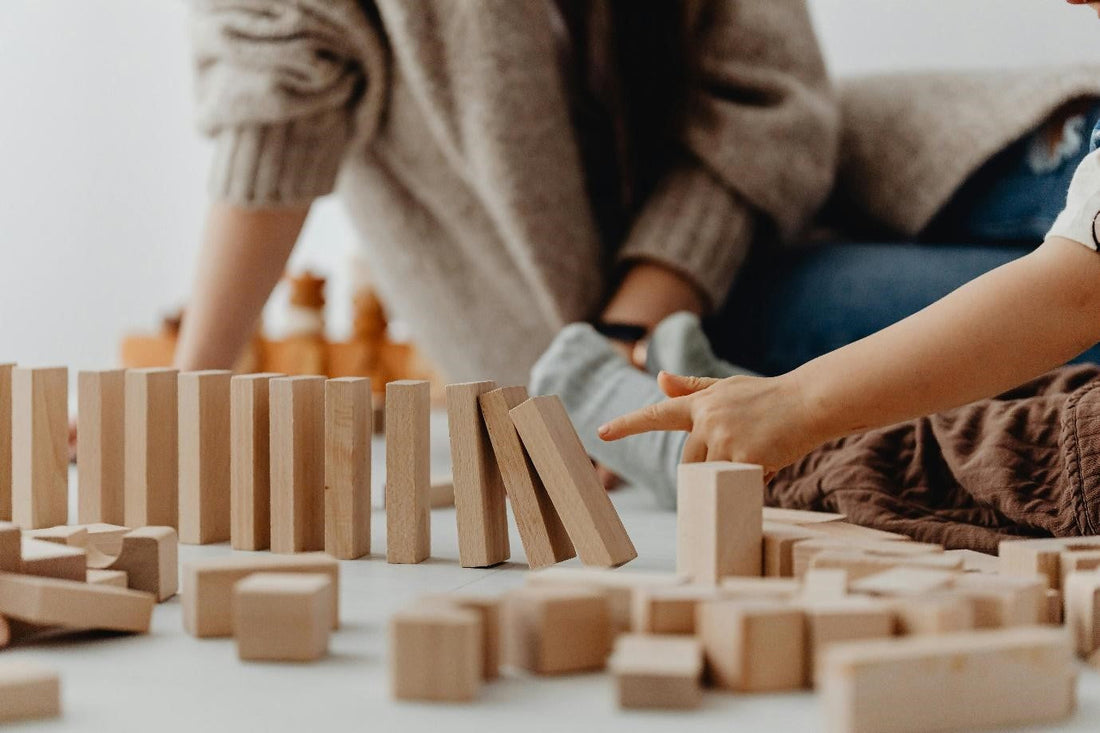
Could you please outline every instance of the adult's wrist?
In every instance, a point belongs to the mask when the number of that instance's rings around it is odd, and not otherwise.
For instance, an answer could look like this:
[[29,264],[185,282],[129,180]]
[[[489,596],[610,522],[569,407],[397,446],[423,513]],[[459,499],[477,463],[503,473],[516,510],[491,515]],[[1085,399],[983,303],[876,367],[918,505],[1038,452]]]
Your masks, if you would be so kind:
[[705,301],[694,283],[682,274],[662,264],[648,261],[639,261],[631,265],[601,315],[600,320],[609,323],[637,324],[651,330],[667,316],[680,311],[687,311],[700,314],[704,311]]

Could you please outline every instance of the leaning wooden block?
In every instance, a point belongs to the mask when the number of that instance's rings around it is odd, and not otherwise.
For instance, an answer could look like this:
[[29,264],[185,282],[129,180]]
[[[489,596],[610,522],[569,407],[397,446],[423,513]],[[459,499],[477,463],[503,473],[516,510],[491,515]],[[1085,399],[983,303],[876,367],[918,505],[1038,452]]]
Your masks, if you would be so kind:
[[180,373],[178,379],[179,541],[188,544],[206,544],[228,541],[230,537],[230,385],[232,373],[223,369]]
[[817,687],[820,683],[820,662],[826,649],[833,644],[849,641],[890,637],[895,631],[895,616],[887,605],[868,598],[851,597],[846,599],[828,600],[807,600],[798,604],[803,611],[806,625],[806,686]]
[[421,605],[439,603],[446,604],[478,613],[481,620],[483,657],[482,668],[483,679],[490,680],[498,678],[502,654],[501,641],[502,601],[497,597],[482,596],[463,594],[441,594],[424,597],[417,603]]
[[725,576],[761,576],[763,572],[762,548],[763,470],[761,466],[724,462],[680,464],[678,475],[677,534],[677,571],[691,577],[693,582],[716,584]]
[[718,600],[705,602],[698,606],[696,624],[697,634],[703,643],[709,677],[716,686],[734,691],[755,692],[801,689],[805,676],[805,625],[802,611],[786,603],[760,600]]
[[88,569],[87,573],[86,582],[93,585],[105,585],[122,588],[128,588],[128,576],[125,571],[113,570]]
[[323,573],[261,573],[251,574],[234,585],[233,599],[234,619],[233,627],[239,657],[244,660],[290,661],[312,661],[327,655],[334,599],[331,577]]
[[608,600],[604,593],[590,588],[579,587],[551,586],[528,586],[511,591],[505,598],[505,656],[510,664],[537,674],[560,674],[602,669],[606,663],[613,635]]
[[61,715],[60,692],[60,679],[56,672],[29,661],[21,660],[8,660],[0,663],[0,723],[24,720],[56,718]]
[[686,576],[676,573],[648,573],[598,568],[581,568],[554,567],[527,574],[526,580],[528,584],[537,586],[588,587],[607,594],[612,625],[616,633],[629,630],[632,624],[632,617],[635,594],[642,588],[671,587],[683,585],[687,580]]
[[929,568],[900,566],[864,577],[852,583],[851,588],[853,592],[876,596],[917,596],[952,588],[959,573]]
[[1088,550],[1084,551],[1070,551],[1061,553],[1059,560],[1059,566],[1061,577],[1060,587],[1065,588],[1065,579],[1072,573],[1079,572],[1096,571],[1100,566],[1100,550]]
[[797,543],[814,539],[821,539],[825,536],[809,527],[772,522],[765,519],[762,526],[763,542],[763,575],[771,577],[793,577],[793,548]]
[[370,554],[371,536],[371,440],[372,433],[371,381],[364,378],[329,379],[325,388],[325,551],[338,559],[356,559]]
[[0,614],[36,625],[52,625],[78,629],[96,629],[144,633],[148,632],[155,599],[151,594],[103,585],[95,585],[69,580],[2,573],[0,577]]
[[940,634],[974,629],[975,623],[974,604],[966,597],[952,593],[934,593],[921,597],[886,598],[881,601],[891,610],[896,620],[896,634],[907,635]]
[[1013,576],[964,573],[957,578],[953,591],[969,599],[974,607],[975,627],[980,629],[1039,624],[1045,619],[1045,579],[1041,576]]
[[679,636],[628,634],[618,637],[608,665],[615,679],[619,707],[626,709],[687,709],[697,707],[702,699],[701,679],[703,670],[703,653],[701,643],[696,639]]
[[78,498],[78,520],[83,523],[109,522],[122,524],[125,520],[124,510],[125,472],[124,450],[125,430],[125,370],[81,371],[78,375],[78,399],[77,430],[80,438],[77,444]]
[[22,553],[21,549],[22,539],[20,528],[11,522],[0,521],[0,572],[21,572],[22,566]]
[[125,477],[124,524],[134,528],[149,526],[178,526],[178,370],[156,368],[131,370],[126,373],[125,396]]
[[648,634],[695,634],[696,608],[701,602],[719,599],[721,591],[713,586],[681,585],[679,586],[645,586],[637,588],[633,594],[631,630],[637,633]]
[[324,402],[325,378],[314,376],[273,378],[269,383],[271,482],[271,525],[270,546],[273,553],[291,553],[323,550],[325,546],[324,467]]
[[270,437],[269,400],[270,380],[284,375],[269,373],[234,375],[230,385],[230,412],[231,456],[230,480],[231,508],[231,546],[238,550],[267,550],[270,545]]
[[583,564],[605,567],[619,566],[635,558],[637,553],[606,491],[602,486],[560,399],[555,396],[538,396],[530,399],[511,410],[509,414],[543,482]]
[[84,582],[86,578],[87,555],[84,549],[36,539],[29,537],[23,537],[21,545],[21,573],[34,576],[58,578],[80,582]]
[[482,637],[481,618],[477,612],[445,604],[427,604],[398,612],[390,620],[390,670],[392,695],[397,699],[449,702],[464,702],[476,698],[482,678]]
[[1062,552],[1070,552],[1100,550],[1100,537],[1079,537],[1077,538],[1052,538],[1021,540],[1007,540],[1000,542],[998,549],[1000,573],[1004,575],[1022,575],[1028,577],[1038,574],[1046,576],[1048,588],[1061,589],[1061,575],[1060,560]]
[[143,527],[123,535],[121,552],[114,558],[96,553],[94,558],[89,558],[89,567],[100,569],[122,571],[127,573],[129,588],[154,594],[161,603],[178,592],[178,540],[175,530],[170,527]]
[[15,364],[3,363],[0,367],[0,522],[12,520],[11,492],[12,484],[12,455],[11,451],[12,443],[12,371]]
[[25,368],[15,367],[11,374],[12,393],[11,406],[12,520],[26,530],[66,524],[68,516],[68,370],[64,368]]
[[1086,659],[1100,647],[1100,573],[1092,573],[1079,572],[1070,574],[1065,580],[1065,621],[1075,640],[1078,654]]
[[839,733],[922,733],[926,731],[969,730],[1028,724],[1050,723],[1068,718],[1075,706],[1076,670],[1068,637],[1060,630],[1045,628],[1024,628],[998,631],[972,632],[837,644],[825,652],[820,688],[829,730]]
[[339,590],[339,562],[324,553],[304,553],[293,555],[277,555],[265,554],[250,556],[233,555],[183,563],[181,596],[184,628],[190,634],[197,637],[218,637],[232,635],[232,591],[236,582],[254,573],[269,572],[324,573],[332,578],[334,599],[331,623],[334,629],[338,627]]
[[386,384],[386,499],[387,559],[388,563],[415,564],[428,558],[431,552],[430,477],[430,387],[427,381],[401,380]]

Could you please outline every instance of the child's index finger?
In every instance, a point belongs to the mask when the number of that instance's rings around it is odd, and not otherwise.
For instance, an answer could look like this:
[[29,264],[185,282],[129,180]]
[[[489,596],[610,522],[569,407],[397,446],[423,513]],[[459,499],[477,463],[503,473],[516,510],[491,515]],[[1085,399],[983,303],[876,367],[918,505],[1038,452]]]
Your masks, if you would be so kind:
[[633,435],[654,431],[690,430],[692,425],[689,396],[669,399],[656,403],[650,404],[632,412],[614,419],[600,427],[597,432],[601,440],[612,441]]

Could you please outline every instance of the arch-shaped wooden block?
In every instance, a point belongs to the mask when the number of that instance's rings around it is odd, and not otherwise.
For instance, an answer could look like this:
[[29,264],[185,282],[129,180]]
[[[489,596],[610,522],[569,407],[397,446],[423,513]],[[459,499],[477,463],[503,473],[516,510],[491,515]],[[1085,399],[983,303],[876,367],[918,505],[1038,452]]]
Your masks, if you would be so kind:
[[88,567],[95,569],[120,570],[127,572],[129,588],[154,594],[160,603],[178,593],[178,535],[172,527],[143,527],[132,531],[123,536],[121,553],[114,557],[89,548]]

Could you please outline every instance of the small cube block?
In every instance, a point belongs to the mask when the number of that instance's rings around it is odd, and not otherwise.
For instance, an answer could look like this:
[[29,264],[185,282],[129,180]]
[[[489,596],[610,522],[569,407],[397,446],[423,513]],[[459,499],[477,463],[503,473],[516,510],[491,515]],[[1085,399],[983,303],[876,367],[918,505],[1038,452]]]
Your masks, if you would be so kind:
[[483,647],[481,614],[476,611],[445,604],[424,604],[419,607],[403,610],[392,617],[390,624],[390,665],[392,694],[396,699],[453,702],[469,701],[476,697],[482,680]]
[[607,595],[599,590],[583,587],[553,586],[526,586],[510,592],[506,598],[506,657],[511,665],[539,674],[555,674],[604,669],[610,649],[612,637],[611,617]]
[[24,720],[54,718],[60,716],[60,681],[57,673],[33,663],[20,660],[10,660],[0,663],[0,723]]
[[246,660],[311,661],[321,658],[327,653],[334,595],[330,576],[320,573],[256,573],[236,583],[234,590],[234,628],[239,657]]
[[616,682],[619,706],[626,709],[640,708],[684,709],[697,707],[702,697],[701,679],[703,668],[702,644],[695,638],[681,636],[626,634],[618,637],[609,665]]
[[718,687],[745,692],[792,690],[801,688],[805,678],[805,625],[803,611],[784,602],[757,600],[720,600],[701,603],[697,611],[696,630],[703,643],[710,680]]

